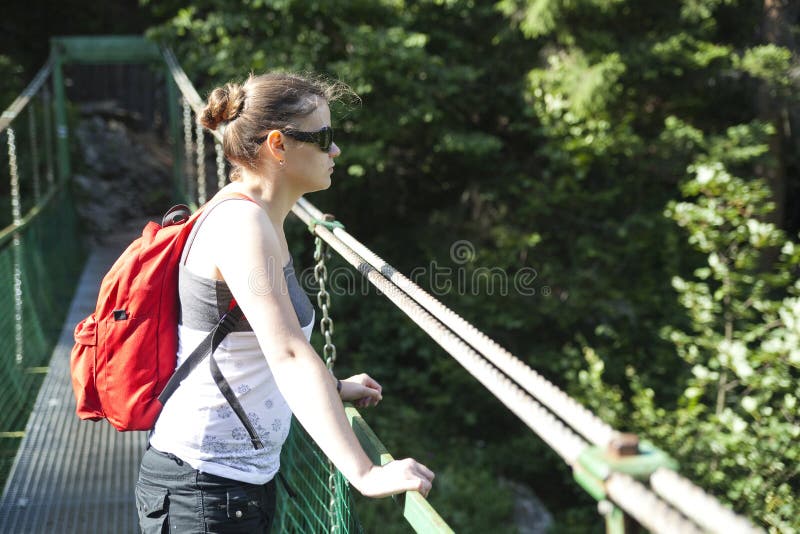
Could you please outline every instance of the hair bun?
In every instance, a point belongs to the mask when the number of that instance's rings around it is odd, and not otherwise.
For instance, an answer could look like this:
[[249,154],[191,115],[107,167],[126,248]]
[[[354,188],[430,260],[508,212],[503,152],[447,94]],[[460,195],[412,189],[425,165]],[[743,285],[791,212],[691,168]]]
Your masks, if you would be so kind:
[[201,124],[210,130],[215,130],[221,123],[233,121],[237,118],[243,109],[245,98],[245,93],[243,87],[237,84],[229,83],[224,86],[214,89],[210,95],[206,106],[201,115],[200,120]]

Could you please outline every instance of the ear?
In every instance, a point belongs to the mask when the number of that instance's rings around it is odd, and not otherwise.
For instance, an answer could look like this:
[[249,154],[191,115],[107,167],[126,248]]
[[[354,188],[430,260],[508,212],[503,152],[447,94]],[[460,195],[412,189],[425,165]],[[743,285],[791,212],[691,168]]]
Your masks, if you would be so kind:
[[286,149],[284,143],[284,136],[279,130],[272,130],[268,135],[265,144],[271,159],[275,162],[285,161]]

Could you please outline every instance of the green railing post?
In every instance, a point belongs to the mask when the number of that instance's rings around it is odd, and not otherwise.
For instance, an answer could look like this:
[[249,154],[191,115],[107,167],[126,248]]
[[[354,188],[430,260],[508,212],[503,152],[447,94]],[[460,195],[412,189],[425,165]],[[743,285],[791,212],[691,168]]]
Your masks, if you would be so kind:
[[53,83],[56,139],[57,149],[58,176],[60,180],[64,180],[68,178],[70,174],[69,147],[69,134],[67,116],[65,91],[63,75],[63,60],[61,48],[59,41],[54,37],[51,41],[51,52],[53,60]]
[[[454,532],[419,492],[408,492],[395,497],[403,508],[403,516],[415,532],[430,534],[450,534]],[[366,453],[375,465],[383,465],[393,461],[393,457],[354,407],[350,403],[345,403],[345,412],[356,436]]]
[[180,113],[178,105],[178,88],[172,76],[170,69],[166,66],[166,78],[170,135],[171,136],[173,153],[173,196],[178,202],[186,202],[186,192],[182,186],[184,170],[183,153],[181,139],[181,128]]
[[648,442],[639,440],[637,436],[632,434],[622,434],[605,450],[595,446],[589,447],[579,456],[578,461],[573,470],[573,477],[590,495],[598,501],[598,510],[605,518],[606,534],[631,534],[642,530],[635,521],[607,498],[605,482],[613,473],[623,473],[641,480],[647,480],[651,474],[661,467],[677,470],[677,463],[665,453]]

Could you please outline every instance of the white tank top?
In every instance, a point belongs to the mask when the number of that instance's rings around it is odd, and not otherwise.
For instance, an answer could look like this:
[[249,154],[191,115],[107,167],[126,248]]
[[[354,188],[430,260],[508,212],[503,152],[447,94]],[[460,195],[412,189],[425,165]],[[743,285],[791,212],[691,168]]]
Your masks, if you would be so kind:
[[[214,354],[216,361],[244,409],[264,445],[263,449],[255,450],[246,430],[219,390],[211,375],[208,357],[195,368],[166,403],[150,436],[150,444],[158,450],[174,454],[199,471],[252,484],[263,484],[271,480],[279,470],[281,448],[288,435],[292,414],[277,386],[266,359],[249,324],[244,319],[220,344]],[[179,331],[178,366],[182,363],[208,334],[231,303],[232,295],[224,282],[203,277],[188,270],[181,261],[179,272],[179,287],[182,315]],[[290,297],[306,338],[310,339],[314,321],[313,306],[297,280],[291,261],[283,270]],[[199,221],[190,237],[190,243],[199,227]]]
[[[253,484],[263,484],[271,480],[279,470],[281,448],[288,435],[292,414],[277,386],[253,332],[233,332],[226,337],[215,352],[215,357],[221,370],[238,398],[264,445],[264,449],[258,450],[253,448],[246,430],[220,392],[211,375],[207,359],[194,370],[169,399],[157,421],[149,443],[160,451],[172,453],[200,471]],[[209,332],[180,325],[179,329],[180,343],[178,351],[179,365]],[[310,338],[314,320],[302,330]]]

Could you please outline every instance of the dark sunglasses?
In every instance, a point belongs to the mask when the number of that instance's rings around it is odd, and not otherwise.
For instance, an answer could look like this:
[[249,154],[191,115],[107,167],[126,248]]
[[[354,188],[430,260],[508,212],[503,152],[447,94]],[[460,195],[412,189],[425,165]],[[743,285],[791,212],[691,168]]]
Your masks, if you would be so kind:
[[[302,142],[316,143],[323,152],[329,152],[333,141],[333,128],[329,126],[326,126],[319,130],[314,132],[307,132],[289,128],[280,130],[283,134]],[[257,139],[257,143],[262,144],[268,137],[268,135]]]

